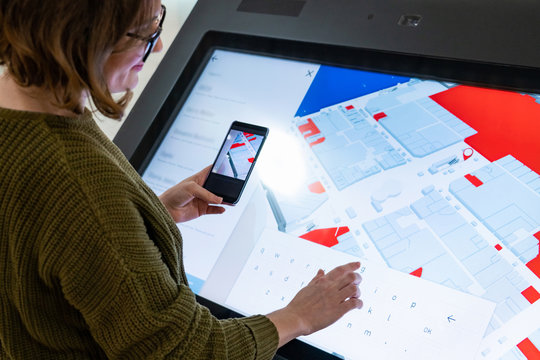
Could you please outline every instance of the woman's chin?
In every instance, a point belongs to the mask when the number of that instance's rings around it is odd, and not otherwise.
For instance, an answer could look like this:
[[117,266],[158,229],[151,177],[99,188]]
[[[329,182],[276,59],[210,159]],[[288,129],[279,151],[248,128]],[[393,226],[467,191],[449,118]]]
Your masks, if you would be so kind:
[[130,76],[129,80],[116,84],[113,86],[109,86],[111,93],[121,93],[125,92],[129,90],[133,90],[138,84],[139,80],[137,75],[133,76]]

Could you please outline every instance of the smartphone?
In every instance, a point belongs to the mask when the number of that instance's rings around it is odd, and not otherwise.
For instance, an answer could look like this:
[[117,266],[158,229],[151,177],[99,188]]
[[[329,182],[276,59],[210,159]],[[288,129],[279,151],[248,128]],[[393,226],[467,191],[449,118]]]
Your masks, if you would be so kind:
[[234,121],[231,125],[205,182],[202,187],[223,198],[223,204],[233,205],[238,202],[256,162],[269,131],[268,128],[250,124]]

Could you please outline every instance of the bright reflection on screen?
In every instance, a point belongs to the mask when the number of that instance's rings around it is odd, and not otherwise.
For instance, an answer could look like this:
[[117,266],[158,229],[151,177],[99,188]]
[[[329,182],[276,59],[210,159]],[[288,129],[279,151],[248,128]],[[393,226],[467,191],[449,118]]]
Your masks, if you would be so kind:
[[278,130],[270,133],[257,165],[260,179],[266,186],[278,192],[288,196],[296,194],[307,181],[307,171],[301,147],[293,136]]

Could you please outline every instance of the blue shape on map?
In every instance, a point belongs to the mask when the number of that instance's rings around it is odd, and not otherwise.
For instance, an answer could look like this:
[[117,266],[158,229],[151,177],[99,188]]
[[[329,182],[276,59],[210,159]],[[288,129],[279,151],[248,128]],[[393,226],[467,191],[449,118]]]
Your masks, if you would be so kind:
[[332,249],[335,250],[350,254],[355,256],[360,257],[364,256],[364,253],[358,245],[352,233],[348,232],[338,237],[338,244],[333,246]]
[[540,348],[540,328],[535,331],[529,336],[528,337],[531,342],[538,348]]
[[512,156],[509,155],[472,173],[482,182],[482,186],[475,186],[463,177],[452,182],[449,187],[450,192],[477,217],[525,264],[535,258],[538,254],[538,242],[532,235],[524,238],[519,233],[532,233],[540,224],[540,199],[531,190],[535,189],[531,187],[538,175],[532,171]]
[[391,94],[380,95],[374,98],[369,100],[366,106],[366,109],[370,115],[374,115],[379,112],[383,111],[385,109],[400,105],[402,104],[397,98],[405,89],[409,91],[413,89],[409,87],[404,89],[399,89],[395,91]]
[[522,240],[519,240],[511,244],[511,250],[515,255],[519,257],[521,261],[525,264],[534,259],[539,253],[539,242],[534,236],[530,236]]
[[199,294],[205,282],[205,281],[188,273],[186,273],[188,284],[190,288],[195,294]]
[[419,105],[416,103],[407,103],[385,111],[386,116],[378,122],[399,141],[414,157],[423,157],[458,142],[462,140],[460,136]]
[[309,177],[304,186],[300,186],[293,194],[279,192],[280,189],[270,188],[267,185],[263,184],[270,205],[278,226],[278,230],[284,232],[288,232],[302,224],[302,221],[319,208],[322,204],[328,200],[328,196],[326,192],[316,193],[309,190],[309,185],[319,181],[315,178]]
[[[424,268],[422,278],[442,284],[449,287],[468,292],[472,277],[485,291],[482,297],[496,303],[495,315],[497,320],[491,322],[487,333],[496,329],[530,305],[521,294],[522,290],[528,286],[527,282],[513,269],[512,265],[499,255],[498,251],[484,240],[471,224],[467,222],[442,195],[431,187],[426,187],[423,191],[424,196],[411,204],[410,208],[405,208],[380,218],[364,223],[363,227],[384,259],[390,267],[405,272],[409,272],[420,267]],[[430,230],[421,227],[413,222],[414,218],[409,218],[413,214],[427,224]],[[404,228],[402,224],[408,224]]]
[[[366,121],[365,114],[355,109],[347,109],[340,106],[336,109],[325,110],[313,115],[307,120],[312,122],[318,133],[310,136],[310,130],[301,130],[308,143],[313,144],[312,149],[338,189],[338,191],[362,179],[378,173],[383,170],[387,170],[405,164],[406,160],[399,153],[387,140]],[[299,119],[296,125],[301,129],[306,125],[305,120]]]
[[364,223],[363,226],[367,234],[390,267],[404,272],[409,273],[420,267],[423,267],[423,278],[446,286],[464,291],[472,282],[454,260],[449,256],[430,230],[425,228],[421,229],[418,225],[413,223],[404,227],[400,224],[400,218],[414,216],[410,208],[403,208],[399,210],[381,218]]
[[[521,229],[527,232],[531,232],[540,225],[540,204],[538,196],[532,196],[531,190],[523,183],[499,167],[499,161],[477,170],[472,174],[482,181],[482,186],[476,187],[463,177],[452,182],[449,187],[450,192],[490,229],[501,241],[510,243],[514,241],[516,232]],[[514,159],[516,165],[522,167],[525,166]],[[518,171],[517,167],[512,172]],[[505,163],[505,167],[510,166]]]
[[509,155],[496,161],[497,164],[500,165],[518,179],[524,184],[537,193],[540,194],[540,176],[512,156]]
[[301,117],[306,115],[315,113],[326,107],[333,105],[394,86],[400,83],[407,83],[411,78],[370,72],[326,66],[322,65],[319,69],[298,110],[295,116]]

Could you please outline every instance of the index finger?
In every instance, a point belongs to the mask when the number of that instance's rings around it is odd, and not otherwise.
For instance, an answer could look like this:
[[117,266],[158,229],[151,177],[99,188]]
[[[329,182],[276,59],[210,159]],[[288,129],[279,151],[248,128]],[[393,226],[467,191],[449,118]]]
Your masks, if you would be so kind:
[[360,262],[351,262],[337,267],[332,270],[328,273],[328,277],[332,279],[336,279],[341,277],[347,274],[348,273],[353,272],[359,269],[361,264]]

